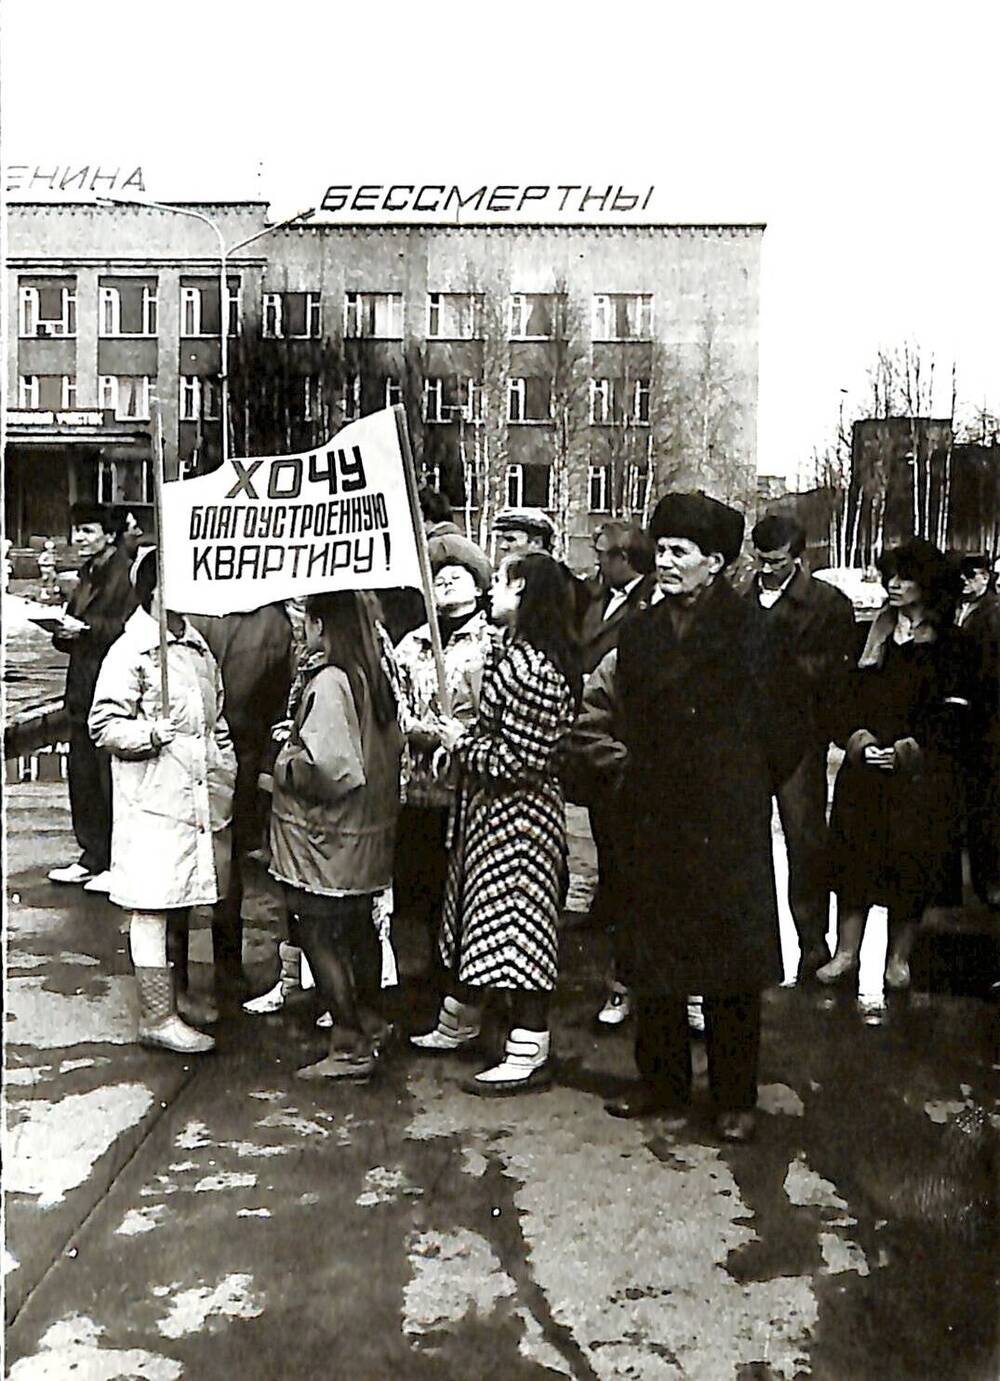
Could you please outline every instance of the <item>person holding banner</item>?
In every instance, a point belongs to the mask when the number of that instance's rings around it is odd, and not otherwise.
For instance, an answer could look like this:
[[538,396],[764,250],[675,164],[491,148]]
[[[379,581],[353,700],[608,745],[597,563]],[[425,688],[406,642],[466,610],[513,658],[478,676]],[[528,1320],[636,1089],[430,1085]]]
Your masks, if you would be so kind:
[[[434,754],[441,744],[436,725],[443,712],[429,625],[427,621],[401,639],[394,652],[401,680],[401,725],[407,737],[405,801],[400,817],[395,862],[395,887],[402,906],[421,921],[435,943],[440,922],[448,863],[447,837],[449,810],[455,796],[453,784],[434,772]],[[469,725],[478,715],[484,668],[490,656],[493,632],[482,605],[482,596],[489,587],[489,564],[477,547],[478,558],[464,549],[473,545],[456,533],[440,536],[430,563],[434,572],[433,591],[443,647],[444,671],[453,716]]]
[[517,1093],[546,1085],[551,1078],[548,1004],[558,971],[557,919],[567,862],[564,795],[556,771],[557,754],[569,734],[580,702],[582,682],[569,588],[557,563],[547,554],[532,552],[506,558],[495,579],[491,599],[493,620],[506,628],[507,637],[496,663],[484,681],[479,717],[471,728],[454,717],[442,718],[439,735],[459,767],[461,782],[439,944],[441,956],[454,981],[443,998],[435,1031],[410,1039],[419,1050],[454,1050],[470,1044],[479,1034],[483,998],[493,989],[511,994],[512,1023],[501,1062],[475,1076],[466,1086],[470,1092],[485,1096]]
[[379,948],[373,917],[373,899],[391,884],[402,742],[394,693],[382,665],[376,631],[363,596],[349,589],[309,596],[305,608],[306,657],[299,669],[302,687],[291,729],[274,763],[270,873],[285,886],[287,904],[322,1000],[334,1017],[327,1057],[299,1071],[299,1077],[367,1080],[374,1071],[378,1037],[366,1032],[359,994],[363,992],[361,970],[378,970]]
[[[149,547],[133,566],[132,577],[139,605],[106,655],[98,677],[88,723],[94,745],[112,755],[114,809],[111,847],[110,900],[130,913],[129,938],[140,1003],[138,1043],[187,1055],[213,1050],[214,1040],[188,1023],[211,1018],[187,993],[186,974],[188,911],[193,905],[214,905],[226,891],[230,861],[230,832],[236,760],[224,715],[221,673],[203,637],[180,615],[168,610],[165,617],[168,700],[164,704],[157,552]],[[179,963],[169,962],[168,928],[178,934]]]

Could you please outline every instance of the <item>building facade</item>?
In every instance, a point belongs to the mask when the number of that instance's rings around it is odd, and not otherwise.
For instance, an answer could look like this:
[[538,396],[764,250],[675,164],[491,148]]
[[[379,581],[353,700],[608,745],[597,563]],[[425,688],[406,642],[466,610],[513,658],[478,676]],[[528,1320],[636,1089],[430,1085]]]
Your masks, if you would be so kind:
[[[425,479],[444,488],[476,534],[505,503],[544,506],[555,515],[571,557],[587,560],[592,525],[611,514],[641,518],[662,488],[686,483],[751,506],[756,482],[759,256],[763,226],[313,225],[267,230],[266,203],[179,204],[180,213],[120,205],[13,203],[8,221],[7,534],[17,543],[64,531],[67,503],[84,495],[145,510],[152,500],[151,457],[161,433],[167,478],[205,471],[220,459],[220,331],[227,329],[231,454],[273,454],[317,445],[346,421],[397,401],[406,407],[417,464]],[[217,235],[184,209],[210,218],[228,251],[224,302]]]

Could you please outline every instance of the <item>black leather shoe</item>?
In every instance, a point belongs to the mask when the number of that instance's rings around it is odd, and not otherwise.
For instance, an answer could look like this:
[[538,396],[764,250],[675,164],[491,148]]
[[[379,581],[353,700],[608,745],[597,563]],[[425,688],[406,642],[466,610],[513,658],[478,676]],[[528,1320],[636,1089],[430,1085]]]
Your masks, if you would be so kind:
[[716,1128],[719,1135],[723,1140],[732,1143],[746,1143],[753,1139],[755,1132],[755,1115],[753,1111],[747,1110],[721,1112],[716,1119]]
[[634,1090],[605,1104],[605,1109],[611,1116],[622,1119],[633,1119],[657,1116],[670,1119],[680,1125],[687,1121],[688,1107],[646,1085],[638,1085]]

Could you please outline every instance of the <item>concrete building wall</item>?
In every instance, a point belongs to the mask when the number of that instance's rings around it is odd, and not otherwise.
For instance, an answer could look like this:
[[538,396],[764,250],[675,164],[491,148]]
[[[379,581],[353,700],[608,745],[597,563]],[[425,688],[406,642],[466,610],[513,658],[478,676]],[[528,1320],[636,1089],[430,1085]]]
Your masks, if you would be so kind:
[[[418,356],[424,373],[472,371],[484,348],[477,342],[427,342],[427,304],[429,292],[480,292],[494,297],[503,321],[510,293],[549,294],[564,288],[578,318],[581,369],[586,376],[636,375],[654,355],[671,394],[671,426],[655,433],[655,447],[664,447],[663,477],[752,502],[755,487],[758,360],[759,262],[762,226],[460,226],[424,225],[311,225],[275,231],[235,256],[228,267],[241,283],[243,331],[258,332],[263,293],[319,292],[325,336],[342,346],[346,292],[397,293],[403,298],[402,336],[366,348],[380,370],[402,372],[406,355]],[[16,399],[17,373],[76,371],[78,405],[96,405],[99,373],[152,375],[164,426],[167,474],[178,474],[180,375],[210,376],[219,370],[217,336],[181,337],[181,281],[210,281],[218,263],[218,240],[208,227],[187,216],[148,208],[16,203],[9,207],[9,297],[12,345],[7,384]],[[77,281],[76,341],[17,339],[19,276],[73,274]],[[98,288],[101,275],[157,277],[158,338],[98,338]],[[652,341],[606,344],[590,339],[592,302],[595,294],[652,294]],[[227,248],[265,228],[267,205],[258,202],[192,206],[217,221]],[[508,462],[532,467],[552,460],[552,428],[539,422],[505,428]],[[544,343],[514,341],[507,354],[510,375],[544,374],[548,349]],[[614,437],[588,422],[579,453],[593,465],[612,454]],[[589,529],[586,467],[575,478],[574,532],[583,538]],[[426,423],[428,453],[442,451],[440,426],[456,447],[457,425]]]

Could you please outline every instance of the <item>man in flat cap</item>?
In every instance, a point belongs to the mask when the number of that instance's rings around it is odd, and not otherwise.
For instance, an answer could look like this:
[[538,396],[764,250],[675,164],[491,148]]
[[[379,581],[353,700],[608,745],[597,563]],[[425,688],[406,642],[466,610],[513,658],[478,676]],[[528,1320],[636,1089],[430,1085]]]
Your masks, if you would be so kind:
[[[493,529],[497,569],[507,556],[536,550],[552,555],[555,539],[555,525],[544,509],[529,507],[503,509],[494,520]],[[583,623],[593,598],[593,591],[587,581],[575,575],[568,566],[560,562],[560,567],[566,578],[572,601],[575,627],[578,636],[582,637]]]
[[745,595],[771,694],[795,673],[801,693],[793,707],[803,746],[802,758],[776,793],[788,861],[788,900],[800,945],[798,981],[810,980],[830,956],[825,937],[829,922],[830,885],[827,814],[827,760],[832,731],[832,708],[839,703],[854,657],[856,636],[852,603],[836,588],[812,577],[801,565],[806,533],[793,513],[773,512],[762,517],[752,530],[752,542],[757,571]]
[[771,837],[771,794],[776,781],[792,767],[795,749],[779,734],[780,711],[763,699],[746,603],[736,595],[723,574],[741,550],[744,522],[740,512],[703,494],[673,493],[661,498],[650,524],[661,600],[622,626],[615,662],[588,685],[576,739],[595,766],[617,776],[630,825],[625,876],[633,928],[636,1017],[635,1057],[641,1080],[631,1093],[607,1105],[615,1117],[672,1116],[679,1126],[688,1115],[692,1078],[686,997],[690,992],[703,994],[709,1074],[718,1134],[728,1141],[744,1141],[753,1136],[760,1034],[760,991],[782,977]]

